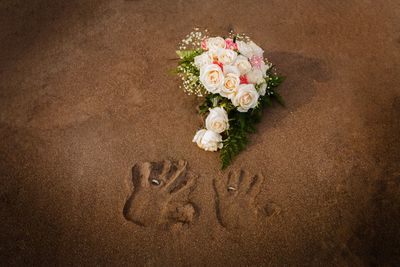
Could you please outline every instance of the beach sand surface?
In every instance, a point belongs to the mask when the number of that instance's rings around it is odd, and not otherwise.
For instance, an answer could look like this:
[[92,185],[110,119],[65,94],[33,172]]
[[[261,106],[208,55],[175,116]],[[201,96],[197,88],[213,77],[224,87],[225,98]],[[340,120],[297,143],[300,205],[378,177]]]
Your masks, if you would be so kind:
[[[315,1],[165,1],[121,0],[99,1],[3,0],[0,4],[0,173],[0,259],[3,265],[158,266],[397,266],[400,261],[400,1]],[[219,153],[205,152],[192,143],[193,134],[202,126],[196,111],[198,100],[179,89],[180,80],[169,72],[177,65],[175,52],[178,42],[196,26],[206,27],[216,35],[224,35],[231,29],[246,33],[265,50],[266,55],[277,67],[278,72],[287,78],[280,88],[287,107],[276,105],[266,110],[248,146],[224,172],[220,170]],[[237,190],[225,190],[230,185]]]

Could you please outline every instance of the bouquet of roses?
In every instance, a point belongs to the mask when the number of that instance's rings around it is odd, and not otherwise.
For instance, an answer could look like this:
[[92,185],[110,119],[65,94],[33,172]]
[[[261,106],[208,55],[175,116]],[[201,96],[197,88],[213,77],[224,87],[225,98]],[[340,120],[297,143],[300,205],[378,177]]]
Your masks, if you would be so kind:
[[199,107],[199,113],[205,120],[205,127],[197,131],[193,140],[199,147],[207,151],[216,151],[221,148],[220,156],[223,170],[230,164],[234,156],[244,149],[248,141],[247,134],[255,131],[255,125],[260,119],[263,107],[271,105],[273,98],[283,105],[282,99],[275,88],[283,81],[283,77],[277,75],[272,64],[264,56],[264,51],[244,34],[236,34],[231,31],[227,37],[210,37],[207,30],[202,32],[195,28],[180,44],[177,53],[180,60],[176,70],[183,82],[183,88],[186,93],[198,95],[202,101]]

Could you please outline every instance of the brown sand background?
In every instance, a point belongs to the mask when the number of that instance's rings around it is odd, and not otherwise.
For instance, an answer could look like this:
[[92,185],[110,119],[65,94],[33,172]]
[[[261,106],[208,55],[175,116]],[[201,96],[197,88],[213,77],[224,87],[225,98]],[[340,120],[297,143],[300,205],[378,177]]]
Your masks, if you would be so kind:
[[[34,265],[227,266],[311,266],[394,266],[400,263],[400,155],[400,1],[285,1],[125,1],[121,0],[101,1],[1,0],[0,5],[0,184],[0,258],[3,265]],[[222,36],[231,25],[236,31],[245,32],[265,49],[270,59],[287,78],[281,89],[288,106],[268,109],[246,151],[239,155],[228,171],[221,172],[217,153],[206,153],[190,142],[199,124],[195,109],[197,99],[187,96],[178,89],[179,81],[167,72],[175,66],[174,53],[177,44],[194,26],[203,26]],[[198,207],[198,219],[188,228],[161,229],[156,227],[141,227],[125,219],[122,210],[131,191],[131,167],[138,162],[167,160],[187,159],[191,170],[200,176],[191,199]],[[225,229],[217,221],[213,179],[226,176],[229,170],[241,169],[254,173],[263,172],[266,180],[257,201],[273,206],[272,214],[264,226],[254,229],[255,221],[240,229]]]

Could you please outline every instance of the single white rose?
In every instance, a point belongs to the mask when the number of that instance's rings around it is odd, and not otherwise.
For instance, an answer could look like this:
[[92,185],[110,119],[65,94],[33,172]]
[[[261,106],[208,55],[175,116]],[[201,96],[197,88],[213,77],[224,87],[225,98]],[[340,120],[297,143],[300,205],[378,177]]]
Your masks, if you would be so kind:
[[236,95],[240,81],[240,72],[238,68],[234,66],[230,65],[225,65],[223,70],[224,74],[224,83],[219,92],[221,96],[226,97],[230,99]]
[[221,69],[218,65],[214,64],[204,65],[200,70],[200,80],[206,89],[208,91],[212,93],[219,93],[224,81],[224,76]]
[[264,96],[266,93],[267,85],[268,84],[265,83],[261,84],[258,90],[259,95]]
[[197,144],[201,149],[202,147],[201,142],[204,135],[207,131],[206,129],[200,129],[202,130],[198,130],[195,135],[192,141],[193,142],[197,143]]
[[221,96],[231,99],[236,96],[240,82],[240,77],[234,73],[229,73],[225,75],[224,82],[223,86],[221,88],[220,92],[219,92]]
[[196,56],[194,59],[194,63],[196,67],[200,69],[202,67],[206,65],[212,64],[213,60],[211,53],[205,52],[200,55]]
[[239,70],[241,75],[243,75],[250,71],[251,69],[251,65],[249,61],[245,56],[241,55],[238,55],[234,64]]
[[217,133],[221,133],[229,129],[228,113],[223,109],[225,108],[218,107],[216,107],[211,109],[206,119],[205,123],[207,130],[209,130],[213,131]]
[[239,112],[246,112],[250,109],[255,107],[257,104],[257,100],[258,102],[259,95],[255,88],[253,84],[243,84],[239,86],[237,95],[232,99],[232,103],[236,106]]
[[219,48],[225,48],[226,46],[225,40],[221,37],[211,37],[207,39],[206,43],[209,50],[217,50]]
[[251,40],[248,44],[248,47],[249,45],[252,51],[252,56],[256,56],[263,57],[264,51],[264,50],[252,41]]
[[259,84],[265,81],[264,78],[263,72],[259,69],[255,68],[254,67],[251,71],[246,74],[247,79],[249,83],[255,84]]
[[200,129],[195,135],[193,139],[193,142],[197,143],[197,144],[200,148],[205,150],[208,151],[217,151],[217,150],[222,148],[223,147],[222,140],[222,136],[218,133],[211,131],[212,130]]
[[219,48],[218,47],[217,52],[218,61],[225,65],[230,65],[234,63],[236,59],[237,55],[238,54],[234,51],[230,49]]
[[238,41],[236,42],[237,44],[239,53],[243,55],[248,58],[249,58],[253,55],[253,51],[252,49],[246,42],[242,41]]
[[238,49],[240,53],[248,58],[250,58],[253,56],[260,56],[262,57],[264,52],[261,48],[252,41],[251,41],[247,43],[243,41],[237,41]]

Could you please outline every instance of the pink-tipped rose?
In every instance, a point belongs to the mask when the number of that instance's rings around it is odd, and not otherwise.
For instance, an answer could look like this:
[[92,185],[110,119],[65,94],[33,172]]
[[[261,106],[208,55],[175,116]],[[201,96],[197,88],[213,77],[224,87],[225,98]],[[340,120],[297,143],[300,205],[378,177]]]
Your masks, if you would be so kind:
[[201,48],[204,50],[208,50],[207,43],[207,38],[204,38],[201,42]]
[[226,38],[228,39],[225,39],[226,47],[226,49],[237,50],[238,50],[238,47],[236,43],[232,41],[234,40],[230,38]]

